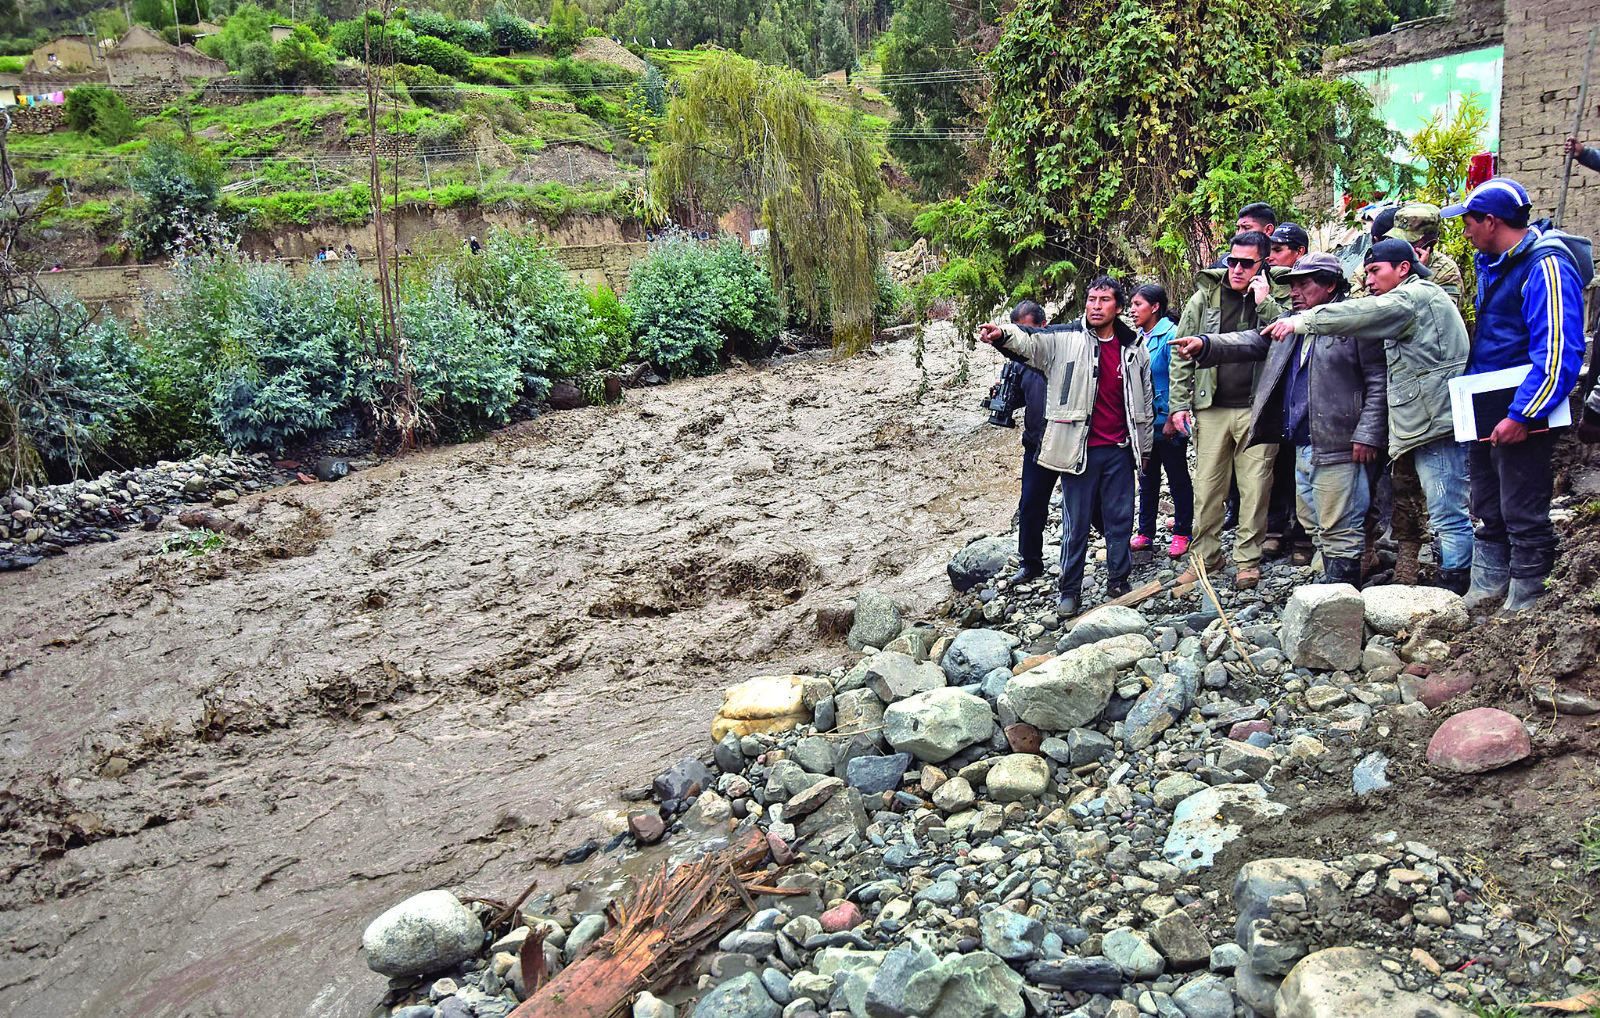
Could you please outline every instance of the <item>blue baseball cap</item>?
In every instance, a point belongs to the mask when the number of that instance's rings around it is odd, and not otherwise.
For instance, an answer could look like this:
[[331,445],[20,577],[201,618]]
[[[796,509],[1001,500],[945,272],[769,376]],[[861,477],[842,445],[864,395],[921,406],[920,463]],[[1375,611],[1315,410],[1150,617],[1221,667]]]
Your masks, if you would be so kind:
[[1439,211],[1442,218],[1458,217],[1468,211],[1503,218],[1512,218],[1532,205],[1524,187],[1509,177],[1494,177],[1481,184],[1472,191],[1464,202],[1446,207]]

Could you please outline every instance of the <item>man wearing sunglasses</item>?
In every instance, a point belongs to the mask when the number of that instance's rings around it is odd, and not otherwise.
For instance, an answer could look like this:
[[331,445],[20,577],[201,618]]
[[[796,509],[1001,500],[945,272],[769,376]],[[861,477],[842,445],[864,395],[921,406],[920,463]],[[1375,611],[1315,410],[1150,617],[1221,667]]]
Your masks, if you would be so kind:
[[[1248,590],[1258,583],[1276,445],[1250,445],[1251,409],[1263,367],[1262,362],[1225,364],[1197,369],[1192,362],[1175,361],[1171,367],[1169,432],[1193,436],[1197,458],[1194,478],[1197,513],[1191,550],[1209,571],[1222,568],[1221,530],[1230,483],[1237,481],[1241,501],[1233,554],[1236,566],[1235,587]],[[1265,233],[1250,229],[1231,238],[1225,268],[1200,270],[1197,290],[1186,305],[1178,326],[1178,336],[1246,332],[1276,319],[1283,309],[1270,295],[1265,271],[1271,244]],[[1199,579],[1193,565],[1178,577],[1180,585]]]

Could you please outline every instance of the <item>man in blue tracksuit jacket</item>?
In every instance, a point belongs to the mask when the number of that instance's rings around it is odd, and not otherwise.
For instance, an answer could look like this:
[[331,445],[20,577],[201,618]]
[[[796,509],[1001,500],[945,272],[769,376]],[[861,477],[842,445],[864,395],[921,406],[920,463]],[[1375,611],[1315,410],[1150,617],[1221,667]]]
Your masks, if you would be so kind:
[[1463,216],[1463,233],[1477,251],[1477,328],[1467,374],[1531,365],[1508,410],[1487,441],[1471,443],[1469,457],[1472,513],[1482,522],[1475,539],[1471,583],[1467,598],[1469,610],[1484,610],[1503,599],[1506,612],[1524,611],[1540,598],[1554,562],[1558,542],[1548,513],[1553,487],[1551,456],[1558,434],[1547,429],[1544,421],[1578,383],[1584,354],[1581,284],[1571,255],[1560,241],[1529,227],[1531,204],[1524,188],[1511,178],[1497,177],[1480,184],[1462,203],[1440,210],[1443,217]]

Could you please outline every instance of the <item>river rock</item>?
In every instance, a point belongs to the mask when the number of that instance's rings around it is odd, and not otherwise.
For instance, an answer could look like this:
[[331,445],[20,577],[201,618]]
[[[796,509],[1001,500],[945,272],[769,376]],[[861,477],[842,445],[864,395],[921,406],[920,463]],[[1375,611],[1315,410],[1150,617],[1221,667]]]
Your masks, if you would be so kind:
[[1349,584],[1310,584],[1297,587],[1290,596],[1282,617],[1282,642],[1284,652],[1293,666],[1333,670],[1353,670],[1359,668],[1363,652],[1364,618],[1365,606],[1359,591]]
[[901,632],[903,625],[899,609],[887,595],[877,590],[865,589],[857,597],[853,622],[846,639],[847,644],[851,649],[860,651],[865,646],[881,648],[891,641]]
[[1429,710],[1436,710],[1455,697],[1471,691],[1477,683],[1477,676],[1472,672],[1448,670],[1431,672],[1423,682],[1416,696]]
[[1466,629],[1469,621],[1460,596],[1443,588],[1427,586],[1385,585],[1365,588],[1361,593],[1364,606],[1364,622],[1375,632],[1393,636],[1404,630],[1410,631],[1425,620],[1433,631],[1461,632]]
[[1158,808],[1170,811],[1186,798],[1209,787],[1207,783],[1187,773],[1179,772],[1162,779],[1153,787],[1152,796]]
[[978,539],[968,544],[954,555],[947,566],[947,574],[955,591],[964,592],[993,578],[1003,571],[1011,554],[1015,549],[1015,539],[1008,536],[1002,537],[992,536]]
[[804,706],[803,695],[807,677],[796,675],[754,677],[725,691],[723,703],[711,725],[712,742],[718,742],[730,732],[741,737],[761,732],[770,733],[788,731],[797,725],[812,721],[811,712]]
[[1081,727],[1095,721],[1105,710],[1110,701],[1116,670],[1103,653],[1091,646],[1067,652],[1023,673],[1013,676],[1006,686],[1006,695],[1020,719],[1044,731],[1059,731]]
[[1446,720],[1435,733],[1427,748],[1427,760],[1431,765],[1463,773],[1478,773],[1496,769],[1526,758],[1531,752],[1530,738],[1521,721],[1507,712],[1493,708],[1481,707],[1458,714]]
[[901,946],[888,951],[881,965],[868,984],[864,1000],[866,1018],[914,1018],[914,1012],[908,1007],[905,998],[910,981],[915,975],[937,965],[937,955],[925,948]]
[[1232,1018],[1234,1011],[1234,996],[1226,981],[1214,975],[1208,974],[1184,984],[1171,994],[1173,1001],[1186,1018]]
[[1024,1018],[1026,1008],[1021,993],[1026,984],[1002,959],[986,950],[948,957],[933,967],[916,973],[908,982],[903,1000],[908,1012],[922,1018]]
[[1160,953],[1136,931],[1126,927],[1109,931],[1102,939],[1101,954],[1119,969],[1128,980],[1135,981],[1153,979],[1162,974],[1165,968],[1165,963]]
[[911,655],[885,650],[865,661],[868,685],[884,703],[892,703],[916,694],[947,685],[945,673],[939,665],[927,662],[919,663]]
[[1046,930],[1038,920],[1006,908],[996,908],[984,914],[980,922],[982,944],[985,949],[1010,962],[1019,962],[1031,960],[1040,954]]
[[807,772],[819,774],[832,774],[836,763],[833,742],[820,736],[810,736],[799,740],[790,750],[789,759],[803,768]]
[[1278,989],[1275,1008],[1276,1018],[1394,1018],[1426,1015],[1430,1018],[1470,1018],[1469,1012],[1430,995],[1400,990],[1391,975],[1382,968],[1380,956],[1372,952],[1352,947],[1333,947],[1307,956],[1296,965]]
[[1129,634],[1143,634],[1148,624],[1142,613],[1130,607],[1111,605],[1104,605],[1086,614],[1059,642],[1057,650],[1066,651],[1113,637]]
[[1191,685],[1172,672],[1162,674],[1147,691],[1139,697],[1123,722],[1123,737],[1128,750],[1140,750],[1146,748],[1188,711],[1195,691]]
[[942,687],[907,698],[889,706],[884,713],[884,735],[897,752],[909,752],[919,759],[933,763],[941,762],[968,746],[988,739],[994,731],[993,713],[987,701],[951,687]]
[[836,728],[838,734],[868,733],[875,742],[881,739],[880,734],[872,730],[879,728],[883,722],[885,705],[871,689],[861,688],[840,693],[835,696]]
[[846,767],[845,782],[867,796],[877,796],[900,787],[904,772],[912,765],[912,756],[908,753],[899,753],[886,756],[861,756],[850,760]]
[[690,759],[681,762],[655,778],[652,783],[652,795],[658,803],[669,800],[682,800],[715,787],[716,783],[715,777],[708,767],[698,759]]
[[951,685],[966,685],[982,681],[986,675],[998,668],[1009,668],[1011,664],[1011,648],[1016,639],[1004,633],[986,629],[968,629],[958,634],[945,652],[939,663]]
[[949,815],[971,807],[976,799],[974,791],[970,783],[964,778],[956,776],[941,784],[932,794],[932,799],[936,807]]
[[676,1010],[674,1006],[662,1001],[647,991],[642,991],[635,1000],[632,1009],[632,1018],[676,1018]]
[[770,997],[758,975],[753,972],[747,972],[718,986],[699,1000],[693,1013],[694,1018],[779,1018],[783,1009]]
[[1168,969],[1175,971],[1188,971],[1206,967],[1210,959],[1211,950],[1209,942],[1196,926],[1188,911],[1177,909],[1155,921],[1152,930],[1154,943],[1166,962]]
[[1050,773],[1049,762],[1043,757],[1031,754],[1015,753],[1002,756],[994,760],[985,780],[989,798],[998,802],[1015,802],[1025,798],[1042,796],[1050,787]]
[[1027,966],[1026,975],[1030,982],[1055,986],[1071,990],[1105,994],[1114,994],[1120,991],[1123,981],[1122,970],[1104,957],[1084,958],[1070,955],[1061,959],[1037,961]]
[[1265,822],[1288,811],[1286,806],[1268,800],[1266,790],[1257,784],[1232,784],[1207,788],[1184,799],[1174,810],[1173,821],[1163,846],[1163,858],[1185,872],[1211,866],[1217,852],[1243,834],[1245,827]]
[[449,891],[431,890],[412,896],[383,913],[366,928],[362,938],[363,950],[369,967],[380,974],[392,977],[410,977],[428,975],[445,970],[476,955],[484,945],[484,930],[478,918]]

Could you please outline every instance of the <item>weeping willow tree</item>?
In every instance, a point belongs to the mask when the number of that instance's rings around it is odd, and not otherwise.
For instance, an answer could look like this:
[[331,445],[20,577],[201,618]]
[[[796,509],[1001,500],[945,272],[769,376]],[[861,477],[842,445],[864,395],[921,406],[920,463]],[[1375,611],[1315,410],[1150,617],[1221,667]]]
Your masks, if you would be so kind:
[[719,52],[683,83],[682,93],[671,102],[652,182],[658,200],[716,212],[742,200],[758,213],[761,226],[769,231],[767,254],[780,312],[788,319],[831,324],[834,346],[850,354],[871,343],[879,245],[878,216],[881,153],[856,114],[846,121],[823,107],[796,73]]

